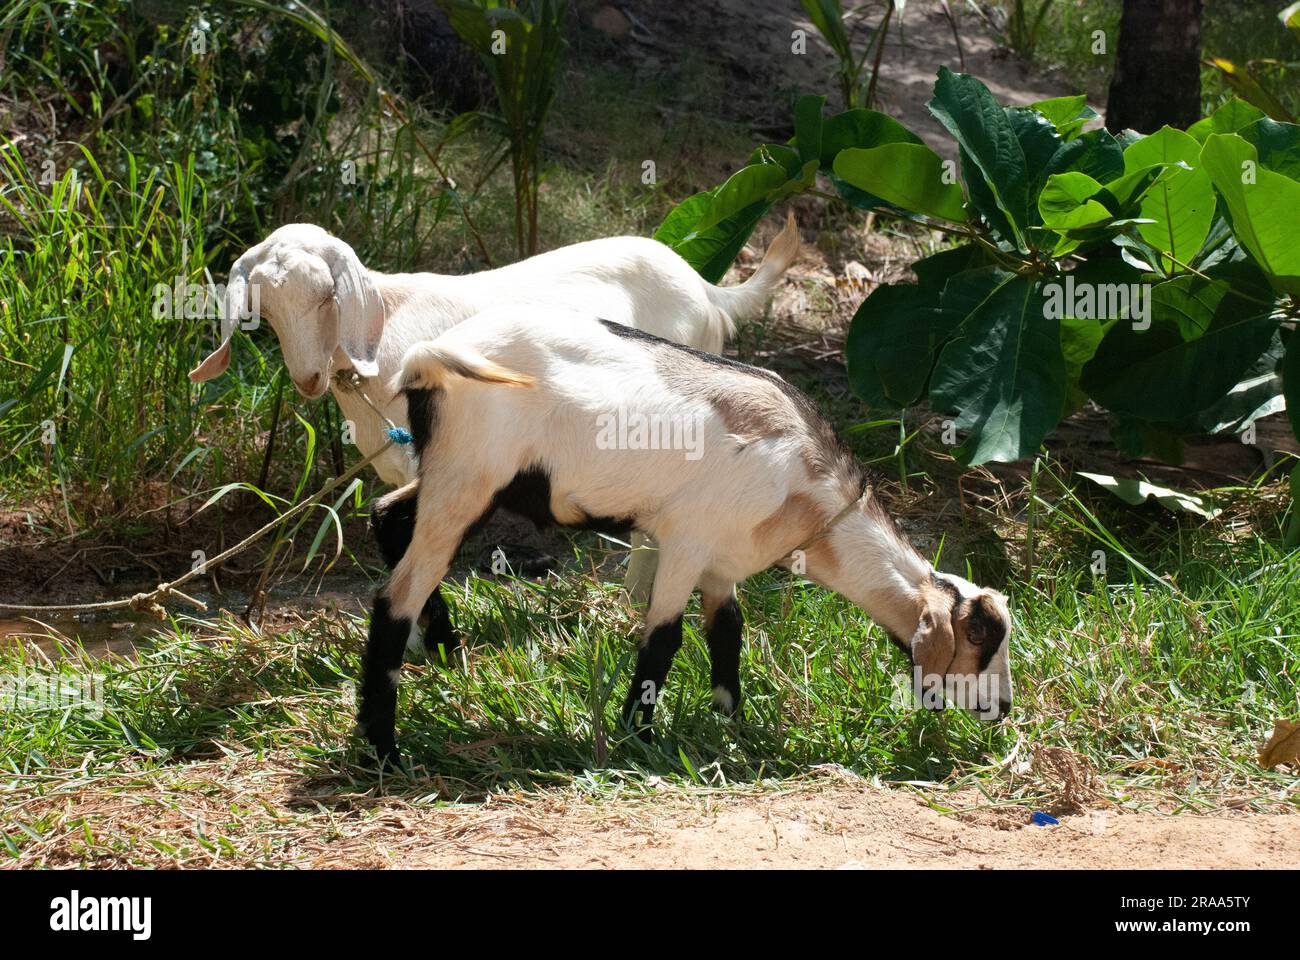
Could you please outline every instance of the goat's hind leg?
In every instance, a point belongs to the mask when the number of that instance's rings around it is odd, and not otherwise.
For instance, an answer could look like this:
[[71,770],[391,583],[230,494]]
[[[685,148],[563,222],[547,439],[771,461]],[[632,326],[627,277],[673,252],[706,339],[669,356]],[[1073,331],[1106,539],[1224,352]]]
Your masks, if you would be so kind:
[[448,499],[425,494],[423,507],[416,516],[413,533],[388,582],[376,594],[365,653],[358,714],[358,728],[384,762],[396,761],[395,720],[398,678],[404,648],[416,620],[445,575],[465,531],[486,508],[488,496],[481,491],[463,492]]

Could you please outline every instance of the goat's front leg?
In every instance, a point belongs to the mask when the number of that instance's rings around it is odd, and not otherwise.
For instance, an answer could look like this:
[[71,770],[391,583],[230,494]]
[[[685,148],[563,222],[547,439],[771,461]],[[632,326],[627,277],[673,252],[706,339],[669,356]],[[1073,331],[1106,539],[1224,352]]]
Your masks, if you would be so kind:
[[635,730],[643,741],[649,742],[653,739],[650,727],[655,706],[662,693],[673,658],[682,643],[682,614],[702,570],[704,564],[685,550],[662,549],[634,674],[623,709],[623,722]]
[[658,552],[652,539],[639,531],[633,531],[630,538],[631,548],[627,570],[625,575],[624,586],[631,602],[638,607],[644,607],[649,600],[657,566]]
[[712,697],[715,709],[731,717],[738,713],[741,696],[739,665],[744,620],[736,598],[734,584],[724,586],[707,583],[702,585],[702,610],[711,663]]

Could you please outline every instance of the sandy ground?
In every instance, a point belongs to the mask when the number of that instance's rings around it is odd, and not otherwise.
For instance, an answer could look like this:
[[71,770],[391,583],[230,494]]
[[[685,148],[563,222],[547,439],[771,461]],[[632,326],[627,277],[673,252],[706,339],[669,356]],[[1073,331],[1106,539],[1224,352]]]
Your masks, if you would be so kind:
[[[631,0],[618,6],[636,18],[637,29],[630,31],[629,54],[654,64],[680,57],[672,38],[688,36],[705,49],[711,61],[728,75],[729,119],[747,118],[757,130],[789,124],[786,91],[827,94],[829,113],[843,109],[835,77],[836,59],[795,0],[712,0],[708,4],[664,3],[651,0]],[[978,18],[964,14],[960,4],[952,4],[959,20],[960,52],[950,24],[935,4],[913,4],[889,27],[874,108],[897,118],[911,128],[943,156],[956,156],[955,143],[926,107],[940,65],[978,76],[1000,102],[1020,105],[1077,92],[1061,79],[1032,74],[998,44]],[[804,30],[807,51],[795,54],[792,41],[792,30]],[[864,29],[857,44],[862,45],[869,34]]]
[[[335,777],[305,777],[292,758],[276,754],[190,762],[142,775],[122,771],[90,783],[71,782],[11,807],[10,817],[44,824],[40,842],[23,843],[21,856],[3,866],[181,866],[188,867],[271,866],[325,868],[800,868],[815,869],[919,867],[986,868],[1300,868],[1300,815],[1222,811],[1213,815],[1128,812],[1102,807],[1060,817],[1059,826],[1032,826],[1025,806],[989,806],[979,792],[939,793],[879,786],[839,768],[820,768],[802,779],[708,790],[660,784],[634,797],[594,798],[573,787],[488,798],[480,802],[433,806],[427,801],[447,788],[438,778],[393,787],[391,793],[352,793]],[[93,851],[86,848],[85,837],[101,838]],[[942,815],[930,803],[956,812]]]
[[458,842],[429,849],[405,848],[392,862],[402,867],[477,867],[510,866],[616,868],[761,868],[862,869],[901,867],[1004,868],[1014,867],[1196,868],[1300,866],[1300,817],[1264,814],[1208,817],[1096,812],[1062,818],[1059,826],[1035,827],[1016,814],[987,811],[960,818],[938,814],[915,797],[865,785],[842,784],[811,792],[701,800],[686,804],[615,803],[593,808],[587,816],[529,814],[527,808],[445,815],[457,823]]

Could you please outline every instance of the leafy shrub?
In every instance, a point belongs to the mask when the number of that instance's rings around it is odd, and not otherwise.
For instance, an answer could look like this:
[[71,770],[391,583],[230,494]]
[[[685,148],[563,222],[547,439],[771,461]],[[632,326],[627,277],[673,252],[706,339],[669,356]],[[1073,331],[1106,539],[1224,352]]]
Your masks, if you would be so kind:
[[1113,438],[1126,453],[1178,457],[1182,435],[1237,430],[1286,404],[1300,436],[1300,339],[1294,331],[1300,296],[1300,126],[1276,122],[1237,99],[1185,132],[1166,128],[1148,137],[1082,129],[1095,116],[1081,96],[1057,98],[1022,107],[1002,107],[976,78],[943,70],[938,75],[929,109],[956,140],[959,163],[943,160],[910,131],[884,114],[858,109],[823,119],[821,97],[803,97],[796,106],[795,136],[788,144],[760,146],[745,167],[717,188],[688,198],[672,211],[656,233],[711,279],[721,276],[759,219],[774,202],[812,188],[820,172],[852,207],[893,212],[948,231],[960,244],[914,263],[917,282],[880,286],[858,307],[845,351],[853,390],[872,407],[901,408],[926,400],[936,410],[951,414],[963,439],[954,452],[965,464],[1013,460],[1032,455],[1061,419],[1091,399],[1111,411]]
[[565,44],[560,30],[566,9],[565,0],[524,0],[508,7],[497,0],[441,0],[453,29],[480,57],[491,78],[497,96],[499,116],[489,117],[484,114],[463,115],[466,119],[487,119],[506,139],[514,179],[516,244],[520,257],[536,254],[538,234],[538,193],[540,181],[540,154],[546,118],[555,97],[559,76],[560,54]]

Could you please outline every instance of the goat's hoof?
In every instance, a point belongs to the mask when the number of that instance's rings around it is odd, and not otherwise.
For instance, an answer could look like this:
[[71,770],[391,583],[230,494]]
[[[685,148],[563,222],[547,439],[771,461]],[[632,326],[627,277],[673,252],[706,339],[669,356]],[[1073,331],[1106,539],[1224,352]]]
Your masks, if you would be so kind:
[[712,694],[712,707],[714,711],[727,717],[734,719],[740,717],[740,699],[739,692],[722,685],[714,686]]

